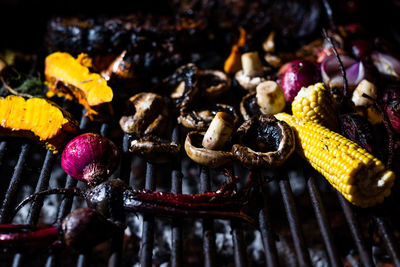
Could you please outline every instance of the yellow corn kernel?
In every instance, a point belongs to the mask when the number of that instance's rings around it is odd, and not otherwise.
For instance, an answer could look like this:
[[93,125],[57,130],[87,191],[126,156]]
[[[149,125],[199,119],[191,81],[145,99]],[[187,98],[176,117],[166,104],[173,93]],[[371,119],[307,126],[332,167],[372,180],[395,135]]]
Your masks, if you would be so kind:
[[338,125],[338,120],[337,120],[334,102],[330,94],[324,87],[322,83],[317,83],[307,87],[303,87],[299,92],[295,98],[292,104],[292,112],[295,117],[298,118],[314,121],[327,127],[330,129],[336,129]]
[[285,121],[295,130],[296,136],[296,150],[319,172],[349,201],[355,205],[363,207],[373,206],[382,202],[384,198],[390,194],[390,190],[394,183],[395,175],[391,170],[386,169],[381,161],[374,157],[357,144],[338,134],[324,127],[313,121],[309,121],[297,118],[285,113],[281,113],[274,115],[277,119]]

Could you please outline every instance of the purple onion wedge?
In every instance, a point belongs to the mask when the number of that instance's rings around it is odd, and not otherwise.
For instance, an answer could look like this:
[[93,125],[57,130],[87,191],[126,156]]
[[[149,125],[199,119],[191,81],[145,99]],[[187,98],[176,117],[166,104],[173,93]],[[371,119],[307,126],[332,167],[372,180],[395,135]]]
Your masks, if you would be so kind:
[[[364,79],[370,80],[370,74],[368,70],[362,61],[357,61],[349,56],[343,55],[339,55],[345,69],[348,82],[349,89],[353,90],[360,82]],[[335,56],[332,55],[325,58],[321,64],[321,75],[324,83],[332,87],[343,87],[343,78],[340,69],[339,64]]]
[[86,182],[89,186],[93,186],[105,180],[114,172],[117,167],[119,159],[119,153],[117,148],[112,141],[98,134],[92,133],[86,133],[76,137],[67,144],[62,154],[61,161],[61,165],[65,172],[75,179]]
[[371,53],[371,58],[375,66],[380,73],[388,77],[392,78],[396,80],[400,80],[400,61],[396,58],[390,55],[375,51]]

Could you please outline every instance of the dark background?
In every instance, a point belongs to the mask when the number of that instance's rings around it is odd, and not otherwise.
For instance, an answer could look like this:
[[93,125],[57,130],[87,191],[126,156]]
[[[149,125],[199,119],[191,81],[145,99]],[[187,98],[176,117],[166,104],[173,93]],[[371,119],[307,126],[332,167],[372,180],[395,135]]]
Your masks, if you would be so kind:
[[[207,0],[177,1],[173,0],[165,1],[146,0],[142,1],[124,1],[120,0],[104,1],[64,0],[58,1],[0,0],[0,49],[9,47],[23,50],[29,52],[35,51],[42,43],[42,36],[45,31],[47,21],[53,16],[61,15],[68,16],[119,15],[133,13],[169,14],[190,10],[220,9],[229,13],[231,9],[238,9],[234,12],[242,12],[238,18],[241,22],[249,19],[245,15],[255,6],[263,6],[258,10],[266,10],[252,23],[261,23],[265,20],[274,20],[274,16],[282,23],[293,17],[290,13],[297,14],[296,10],[287,10],[299,4],[306,8],[310,6],[319,4],[322,12],[318,25],[326,25],[326,16],[322,7],[322,1],[312,0],[293,1],[270,0],[251,1]],[[336,23],[348,23],[354,21],[362,21],[371,31],[375,31],[382,35],[387,35],[400,45],[399,21],[400,5],[400,0],[386,0],[382,1],[366,0],[336,0],[331,2]],[[267,13],[271,8],[275,8],[273,12]],[[298,19],[307,19],[307,17],[299,17]],[[295,25],[295,21],[287,21]]]

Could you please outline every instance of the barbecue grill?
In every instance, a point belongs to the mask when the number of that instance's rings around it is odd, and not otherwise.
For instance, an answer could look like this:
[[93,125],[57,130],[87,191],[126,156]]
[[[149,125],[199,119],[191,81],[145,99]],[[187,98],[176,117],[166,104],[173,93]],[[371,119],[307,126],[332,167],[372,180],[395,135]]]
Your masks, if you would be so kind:
[[[0,266],[122,266],[171,266],[261,266],[373,266],[386,263],[390,266],[400,266],[398,205],[399,191],[394,189],[392,195],[381,205],[376,208],[362,209],[351,205],[300,158],[294,155],[282,169],[251,172],[251,178],[260,181],[261,198],[257,212],[258,228],[234,220],[228,221],[207,219],[169,218],[136,214],[129,214],[127,231],[116,234],[111,240],[81,254],[62,247],[52,246],[40,248],[40,254],[35,250],[4,249],[0,254]],[[39,145],[26,140],[2,138],[0,142],[0,166],[2,174],[0,185],[0,224],[15,222],[37,225],[46,223],[59,222],[72,210],[85,205],[78,197],[63,196],[39,198],[14,217],[12,212],[18,202],[30,194],[52,187],[86,187],[86,185],[65,174],[60,167],[60,155],[46,150]],[[211,191],[217,188],[223,180],[218,172],[194,163],[182,151],[181,156],[165,164],[153,164],[129,153],[129,135],[120,133],[118,122],[101,123],[89,121],[81,107],[67,100],[57,99],[60,105],[80,118],[80,129],[84,132],[97,132],[115,141],[122,152],[119,168],[110,178],[120,178],[135,187],[179,193],[194,193]],[[238,190],[245,185],[250,174],[248,170],[240,166],[234,166],[231,171],[240,178]],[[187,130],[175,124],[171,138],[183,144]]]

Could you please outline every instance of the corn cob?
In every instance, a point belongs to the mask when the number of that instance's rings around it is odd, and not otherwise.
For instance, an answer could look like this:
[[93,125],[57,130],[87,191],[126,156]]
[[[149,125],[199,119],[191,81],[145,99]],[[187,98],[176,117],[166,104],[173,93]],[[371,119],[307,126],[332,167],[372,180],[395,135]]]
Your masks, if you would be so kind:
[[336,116],[337,112],[336,112],[333,98],[331,97],[329,93],[324,87],[322,83],[316,83],[315,85],[311,85],[307,87],[303,87],[299,92],[292,103],[292,112],[295,117],[301,119],[309,120],[323,125],[331,129],[337,129],[338,125],[338,120]]
[[373,206],[382,202],[384,198],[390,195],[391,189],[394,183],[395,175],[391,170],[386,169],[382,162],[370,154],[364,149],[355,143],[315,122],[302,120],[285,113],[281,113],[274,115],[277,119],[285,121],[295,130],[296,136],[296,150],[343,195],[347,200],[355,205],[363,207]]

